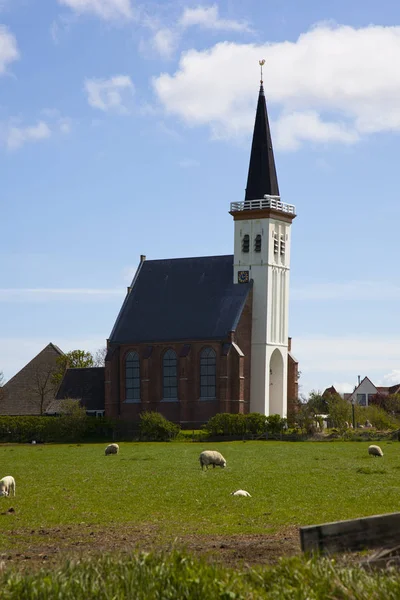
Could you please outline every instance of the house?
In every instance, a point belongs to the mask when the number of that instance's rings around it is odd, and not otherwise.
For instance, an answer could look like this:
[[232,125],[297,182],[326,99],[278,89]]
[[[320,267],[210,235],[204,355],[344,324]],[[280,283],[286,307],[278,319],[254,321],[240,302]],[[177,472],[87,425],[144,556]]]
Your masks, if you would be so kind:
[[339,395],[337,391],[333,385],[330,387],[325,389],[322,395],[323,398],[329,398],[329,396],[335,395],[333,396]]
[[54,398],[57,388],[52,379],[54,374],[57,370],[57,359],[64,354],[55,344],[50,343],[2,387],[2,395],[0,403],[0,415],[39,415],[44,414],[49,404]]
[[49,406],[46,411],[46,415],[53,415],[63,413],[62,404],[63,400],[68,399],[72,399],[78,401],[80,405],[85,408],[87,416],[104,416],[104,408],[105,372],[104,367],[90,367],[86,368],[68,368],[58,389],[54,400]]
[[105,364],[105,411],[107,416],[136,421],[143,410],[157,410],[169,419],[185,426],[197,427],[219,412],[241,413],[256,412],[286,416],[288,402],[298,395],[298,364],[292,354],[288,328],[291,224],[296,215],[294,206],[282,202],[279,190],[263,85],[261,81],[258,99],[246,189],[244,201],[230,203],[229,212],[234,222],[233,255],[149,260],[143,254],[107,343],[107,352]]
[[345,394],[344,396],[349,402],[358,404],[361,406],[368,406],[377,395],[386,396],[400,393],[400,384],[396,384],[392,386],[375,386],[367,376],[361,382],[359,376],[359,382],[352,394]]

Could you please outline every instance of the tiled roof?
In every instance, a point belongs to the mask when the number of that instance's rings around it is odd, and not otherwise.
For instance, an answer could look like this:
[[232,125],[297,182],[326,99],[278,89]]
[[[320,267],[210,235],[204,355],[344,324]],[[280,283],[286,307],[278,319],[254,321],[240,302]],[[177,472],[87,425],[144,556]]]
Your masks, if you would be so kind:
[[61,383],[56,396],[57,400],[69,398],[74,399],[80,399],[83,406],[88,410],[104,410],[105,400],[105,371],[104,367],[88,367],[86,368],[71,368],[67,370]]
[[233,280],[233,255],[202,257],[143,261],[140,265],[134,279],[130,293],[128,293],[110,336],[110,343],[130,343],[196,340],[205,339],[225,339],[231,331],[235,330],[253,283],[235,284]]

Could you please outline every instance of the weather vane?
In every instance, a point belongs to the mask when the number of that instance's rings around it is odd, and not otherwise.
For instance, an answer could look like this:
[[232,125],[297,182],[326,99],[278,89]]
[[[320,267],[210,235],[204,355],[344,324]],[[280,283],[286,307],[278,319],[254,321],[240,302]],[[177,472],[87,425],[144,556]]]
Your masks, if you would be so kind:
[[260,83],[263,84],[263,66],[265,63],[265,59],[261,59],[263,60],[259,60],[259,64],[261,69],[261,78]]

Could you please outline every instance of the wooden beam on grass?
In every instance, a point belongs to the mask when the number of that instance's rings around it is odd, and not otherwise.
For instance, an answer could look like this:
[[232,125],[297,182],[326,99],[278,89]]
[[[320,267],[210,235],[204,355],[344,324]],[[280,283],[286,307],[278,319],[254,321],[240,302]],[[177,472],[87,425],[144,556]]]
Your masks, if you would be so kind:
[[380,547],[388,547],[400,545],[400,512],[336,522],[313,526],[301,527],[300,532],[301,549],[305,552],[316,552],[331,553],[343,551],[358,551],[364,549]]

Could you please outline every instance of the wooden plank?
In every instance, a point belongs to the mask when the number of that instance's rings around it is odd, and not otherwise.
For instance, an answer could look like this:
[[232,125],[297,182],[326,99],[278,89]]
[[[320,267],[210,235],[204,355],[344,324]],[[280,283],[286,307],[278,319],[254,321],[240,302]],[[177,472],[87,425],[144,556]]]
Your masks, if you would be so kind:
[[370,548],[395,546],[400,544],[400,512],[388,514],[379,515],[351,520],[341,521],[319,525],[300,528],[300,535],[301,547],[304,552],[313,552],[317,551],[327,553],[345,551],[356,551]]

